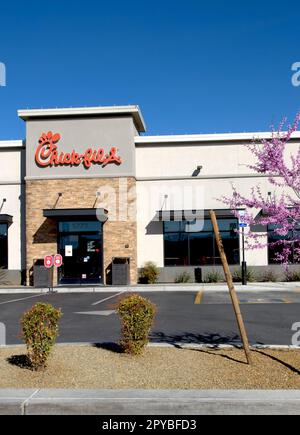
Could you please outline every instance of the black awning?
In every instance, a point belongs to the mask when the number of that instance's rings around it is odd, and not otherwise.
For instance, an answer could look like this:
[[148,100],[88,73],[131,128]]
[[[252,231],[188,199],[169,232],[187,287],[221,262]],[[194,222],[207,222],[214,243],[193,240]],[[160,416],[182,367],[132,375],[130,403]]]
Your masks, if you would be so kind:
[[[171,210],[167,211],[158,211],[154,219],[156,221],[168,222],[169,221],[191,221],[205,219],[210,218],[210,210]],[[217,209],[219,210],[214,210],[216,214],[217,218],[234,218],[233,212],[228,209]]]
[[13,223],[13,217],[9,215],[3,214],[2,216],[0,213],[0,225],[1,223],[4,224],[9,224],[9,225]]
[[49,218],[55,219],[66,218],[93,218],[103,220],[107,220],[108,217],[107,212],[105,209],[98,209],[92,208],[94,209],[44,209],[43,212],[44,217]]

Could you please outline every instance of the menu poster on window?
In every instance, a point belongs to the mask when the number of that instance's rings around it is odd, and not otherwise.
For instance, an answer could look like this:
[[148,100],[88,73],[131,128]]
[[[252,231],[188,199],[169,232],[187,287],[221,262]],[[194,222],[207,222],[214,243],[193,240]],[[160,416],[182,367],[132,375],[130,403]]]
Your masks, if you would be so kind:
[[87,252],[90,253],[95,253],[96,251],[96,242],[94,241],[89,241],[87,244]]
[[65,257],[72,257],[73,255],[73,246],[71,245],[66,245],[65,248]]

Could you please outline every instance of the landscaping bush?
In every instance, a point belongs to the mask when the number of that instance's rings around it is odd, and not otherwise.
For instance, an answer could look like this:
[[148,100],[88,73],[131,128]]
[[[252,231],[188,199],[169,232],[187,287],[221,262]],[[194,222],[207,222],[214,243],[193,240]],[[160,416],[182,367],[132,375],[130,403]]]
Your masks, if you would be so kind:
[[62,315],[61,311],[56,309],[50,304],[38,303],[27,312],[24,315],[21,322],[22,326],[22,335],[28,351],[28,357],[31,365],[34,370],[38,370],[45,367],[48,358],[58,335],[58,322]]
[[[233,274],[233,281],[236,282],[242,282],[242,268],[238,269],[236,269]],[[253,270],[254,269],[252,269],[248,267],[247,270],[247,282],[255,282],[256,280],[256,276]]]
[[122,325],[122,339],[120,343],[122,348],[125,353],[133,355],[138,355],[142,353],[149,340],[149,335],[153,322],[156,310],[156,306],[150,301],[137,294],[133,294],[121,300],[118,306],[117,311],[120,317]]
[[159,274],[159,270],[155,264],[151,262],[147,262],[141,270],[140,273],[140,283],[145,284],[154,284],[157,282]]
[[300,280],[300,271],[298,270],[292,271],[290,270],[286,270],[285,275],[285,281],[288,282],[299,282]]
[[215,283],[224,282],[224,278],[222,274],[220,272],[216,271],[211,271],[207,273],[205,277],[205,283]]
[[187,272],[183,272],[176,277],[175,282],[176,283],[178,284],[183,283],[191,283],[192,281],[192,279],[191,274],[190,274]]
[[261,276],[260,281],[263,282],[277,282],[279,278],[278,276],[273,270],[269,269],[265,271],[264,271]]

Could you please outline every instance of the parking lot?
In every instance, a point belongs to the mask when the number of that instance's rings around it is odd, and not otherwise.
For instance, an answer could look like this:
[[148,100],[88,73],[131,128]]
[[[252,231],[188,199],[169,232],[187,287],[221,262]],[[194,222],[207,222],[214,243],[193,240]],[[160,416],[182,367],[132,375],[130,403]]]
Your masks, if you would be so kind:
[[[47,302],[62,310],[63,314],[60,327],[59,343],[94,343],[115,342],[119,340],[120,334],[120,324],[115,311],[118,300],[123,296],[123,292],[119,293],[75,293],[67,294],[57,293],[35,294],[0,294],[0,322],[6,326],[6,341],[8,345],[21,343],[20,330],[20,320],[24,312],[37,302]],[[157,305],[157,314],[150,341],[156,342],[177,343],[175,342],[223,344],[239,342],[240,341],[233,311],[228,293],[222,292],[154,292],[142,294]],[[246,325],[251,344],[262,344],[291,345],[292,325],[300,321],[300,292],[290,292],[246,292],[239,296]]]

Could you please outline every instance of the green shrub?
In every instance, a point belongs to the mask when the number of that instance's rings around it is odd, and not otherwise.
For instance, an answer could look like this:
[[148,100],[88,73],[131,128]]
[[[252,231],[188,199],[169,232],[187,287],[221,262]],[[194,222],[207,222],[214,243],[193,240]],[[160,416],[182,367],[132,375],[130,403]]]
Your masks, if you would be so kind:
[[120,343],[122,348],[125,353],[133,355],[140,355],[149,341],[149,334],[153,323],[156,310],[156,306],[150,301],[137,294],[134,294],[124,298],[120,301],[117,310],[118,314],[119,314],[122,326],[122,339]]
[[147,262],[143,267],[140,272],[140,283],[145,284],[154,284],[157,282],[159,274],[159,270],[156,265],[152,262]]
[[279,279],[277,274],[271,269],[266,269],[262,274],[260,280],[262,282],[277,282],[278,280]]
[[176,277],[175,282],[175,283],[179,284],[180,283],[191,283],[192,281],[192,279],[191,274],[190,274],[187,272],[183,272]]
[[210,271],[206,274],[205,279],[205,283],[213,283],[224,282],[224,278],[222,274],[220,272],[216,271]]
[[[236,269],[233,274],[233,281],[236,282],[242,282],[242,268],[238,269]],[[256,276],[253,270],[254,269],[252,269],[248,267],[247,270],[247,282],[255,282],[256,280]]]
[[299,282],[300,280],[300,271],[296,270],[295,271],[287,270],[285,273],[285,281],[288,282]]
[[5,286],[9,285],[9,283],[7,279],[7,270],[6,270],[2,267],[0,267],[0,285]]
[[46,363],[58,335],[58,322],[62,315],[61,311],[54,308],[52,305],[48,304],[38,303],[27,312],[24,315],[21,322],[22,326],[22,333],[23,339],[27,347],[29,360],[33,369],[37,370],[46,367]]

